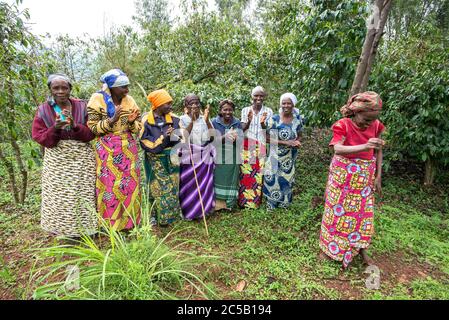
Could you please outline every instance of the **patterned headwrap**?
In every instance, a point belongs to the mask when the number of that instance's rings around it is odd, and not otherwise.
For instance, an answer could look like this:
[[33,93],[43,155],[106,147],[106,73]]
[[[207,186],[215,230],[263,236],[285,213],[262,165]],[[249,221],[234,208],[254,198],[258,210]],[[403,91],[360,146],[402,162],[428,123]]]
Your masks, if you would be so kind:
[[98,91],[98,93],[101,93],[107,106],[108,117],[112,118],[115,113],[115,106],[112,100],[111,95],[106,92],[106,89],[111,88],[125,86],[130,84],[129,80],[125,73],[119,69],[112,69],[105,73],[101,76],[100,81],[104,84],[101,91]]
[[102,75],[100,79],[101,82],[107,85],[108,88],[112,88],[117,87],[128,85],[130,84],[129,80],[125,73],[119,69],[112,69]]
[[382,109],[382,101],[379,95],[372,91],[368,91],[356,94],[349,99],[346,105],[341,108],[341,112],[344,117],[350,117],[354,115],[358,112],[371,111],[378,111]]
[[157,90],[150,93],[147,98],[148,100],[152,105],[152,110],[155,110],[161,106],[174,100],[172,98],[166,90],[162,89],[159,90]]
[[280,106],[282,106],[282,100],[283,102],[284,98],[289,98],[292,102],[294,107],[297,103],[297,99],[295,95],[291,93],[285,93],[281,95],[280,100]]
[[52,82],[58,80],[62,80],[68,83],[71,89],[72,85],[71,81],[67,75],[60,73],[50,74],[47,80],[47,84],[48,88],[50,88]]
[[186,108],[188,104],[193,100],[198,100],[200,104],[200,108],[201,106],[201,101],[199,97],[197,95],[193,94],[188,94],[184,99],[184,105]]
[[257,86],[252,90],[251,95],[253,97],[254,97],[256,93],[264,93],[262,94],[266,95],[265,89],[261,86]]

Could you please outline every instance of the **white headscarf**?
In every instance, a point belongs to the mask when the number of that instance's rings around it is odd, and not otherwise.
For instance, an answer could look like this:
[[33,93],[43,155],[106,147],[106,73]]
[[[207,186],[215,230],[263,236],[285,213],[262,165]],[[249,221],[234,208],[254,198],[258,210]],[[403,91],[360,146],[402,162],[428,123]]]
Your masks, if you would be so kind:
[[294,107],[295,105],[296,107],[297,101],[297,100],[296,96],[292,93],[285,93],[281,95],[280,100],[280,106],[282,106],[282,100],[283,102],[284,98],[289,98],[292,102]]
[[299,114],[299,109],[295,107],[297,103],[297,99],[295,95],[292,93],[284,93],[280,98],[280,104],[279,115],[282,111],[282,100],[283,102],[284,98],[288,98],[292,101],[293,105],[293,114]]
[[255,94],[260,92],[264,94],[266,94],[265,89],[261,86],[256,86],[252,91],[251,95],[253,98]]

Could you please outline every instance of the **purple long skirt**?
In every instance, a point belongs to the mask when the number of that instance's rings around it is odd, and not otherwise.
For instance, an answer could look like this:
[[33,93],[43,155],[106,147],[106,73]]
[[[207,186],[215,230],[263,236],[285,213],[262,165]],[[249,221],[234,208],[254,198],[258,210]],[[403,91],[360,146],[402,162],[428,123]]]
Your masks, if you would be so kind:
[[[199,188],[204,209],[206,215],[212,212],[215,206],[214,183],[214,170],[215,166],[214,159],[216,153],[214,146],[210,144],[202,146],[191,144],[190,146],[192,153],[190,153],[187,145],[183,148],[181,153],[180,176],[180,187],[179,196],[182,213],[185,219],[191,220],[203,217],[203,211],[198,190]],[[196,179],[194,172],[194,167],[196,172]]]

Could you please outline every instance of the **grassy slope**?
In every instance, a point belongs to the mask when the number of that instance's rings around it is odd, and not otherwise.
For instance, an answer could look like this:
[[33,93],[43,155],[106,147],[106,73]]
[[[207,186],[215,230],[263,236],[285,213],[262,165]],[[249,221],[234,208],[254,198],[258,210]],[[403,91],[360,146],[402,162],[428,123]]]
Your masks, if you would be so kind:
[[[222,256],[222,264],[203,264],[199,271],[203,277],[218,293],[222,298],[269,299],[390,299],[449,299],[449,200],[443,189],[443,181],[448,181],[446,176],[433,189],[422,189],[416,176],[396,171],[394,177],[391,172],[384,175],[384,197],[377,200],[376,223],[376,234],[369,250],[381,272],[380,281],[380,290],[367,290],[365,282],[368,277],[359,259],[355,257],[353,267],[343,273],[339,263],[318,260],[318,238],[323,205],[323,196],[330,156],[325,147],[326,132],[308,134],[297,164],[297,180],[294,202],[290,209],[268,212],[263,209],[215,214],[208,219],[210,237],[206,238],[202,222],[181,222],[175,226],[182,231],[176,236],[200,240],[201,244],[190,244],[191,251]],[[0,222],[1,226],[0,245],[2,249],[0,261],[0,298],[26,298],[25,289],[33,259],[26,249],[50,245],[53,241],[39,231],[39,175],[35,172],[32,191],[26,205],[19,210],[9,205],[11,199],[4,186],[0,186]],[[162,237],[169,229],[156,229],[156,233]],[[246,285],[242,292],[235,288],[244,281]]]

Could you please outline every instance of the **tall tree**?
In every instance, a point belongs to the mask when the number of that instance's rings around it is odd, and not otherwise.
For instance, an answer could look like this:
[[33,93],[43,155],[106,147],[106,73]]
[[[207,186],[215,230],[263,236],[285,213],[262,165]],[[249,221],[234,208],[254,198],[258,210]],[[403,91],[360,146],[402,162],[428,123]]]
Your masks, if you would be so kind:
[[46,67],[46,54],[37,38],[27,31],[24,19],[29,19],[28,10],[21,12],[18,7],[22,0],[16,0],[15,4],[8,4],[0,1],[0,93],[0,120],[0,145],[0,163],[7,168],[11,190],[16,204],[23,204],[26,196],[28,179],[28,169],[18,140],[29,140],[29,127],[34,111],[32,107],[38,104],[42,97],[38,90],[42,87],[43,71]]
[[351,90],[351,96],[355,94],[366,90],[368,83],[371,70],[383,32],[385,25],[386,24],[393,0],[376,0],[373,9],[372,15],[371,15],[367,25],[367,30],[365,39],[354,80]]

